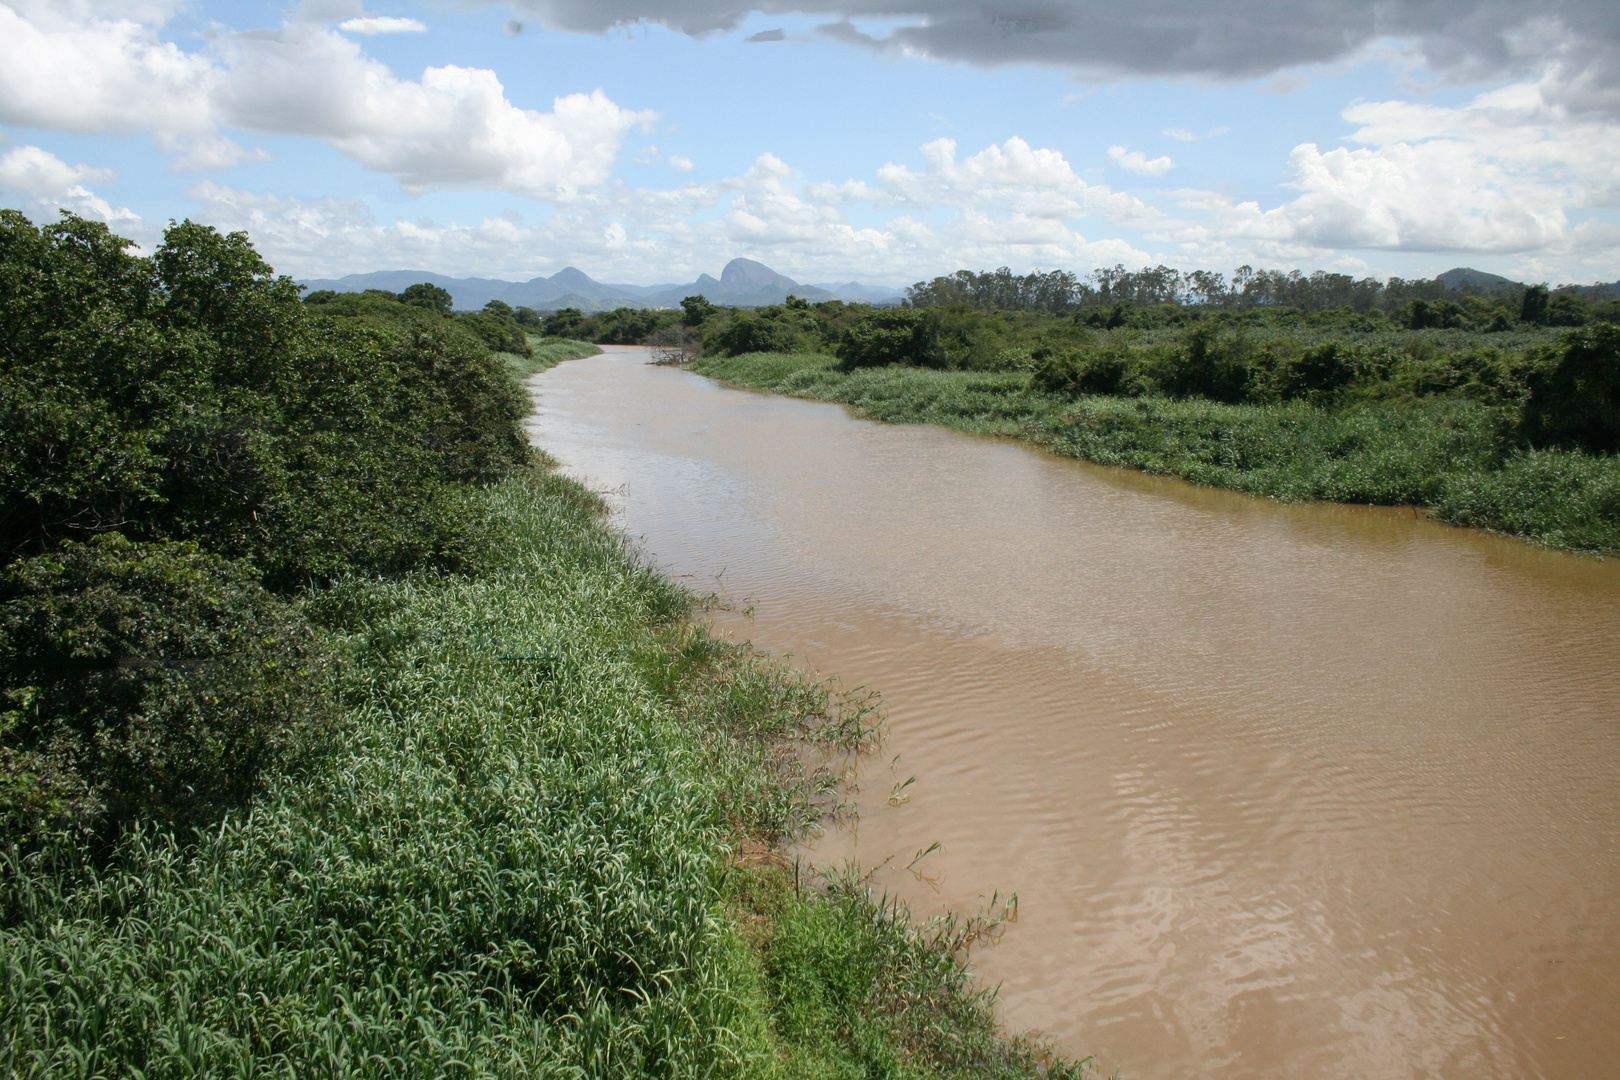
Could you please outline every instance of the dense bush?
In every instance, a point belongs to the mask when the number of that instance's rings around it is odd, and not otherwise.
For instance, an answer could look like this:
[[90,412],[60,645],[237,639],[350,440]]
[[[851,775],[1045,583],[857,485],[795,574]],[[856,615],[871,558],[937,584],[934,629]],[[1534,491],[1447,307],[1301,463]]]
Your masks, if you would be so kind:
[[1525,407],[1524,430],[1529,437],[1540,443],[1565,444],[1603,451],[1620,451],[1620,324],[1603,323],[1567,333],[1555,347],[1541,351],[1538,366],[1529,374],[1529,397]]
[[791,327],[780,322],[745,314],[734,318],[713,338],[717,350],[727,355],[739,355],[762,352],[792,352],[798,343],[798,336]]
[[115,528],[136,539],[188,538],[224,555],[249,559],[277,583],[289,584],[351,570],[395,571],[426,563],[463,564],[481,544],[454,485],[493,481],[528,459],[518,422],[528,407],[521,390],[476,337],[434,310],[401,304],[389,294],[336,297],[322,305],[301,305],[292,281],[275,277],[241,233],[225,235],[189,222],[171,227],[151,259],[138,258],[102,225],[71,217],[38,229],[13,210],[0,215],[0,562]]
[[483,311],[466,313],[459,316],[457,321],[473,331],[490,350],[528,357],[531,353],[524,328],[517,323],[511,314],[488,310]]
[[0,813],[4,844],[15,844],[61,828],[107,835],[127,821],[142,817],[181,826],[202,821],[249,798],[263,769],[315,727],[325,707],[322,651],[305,619],[260,586],[252,569],[173,541],[135,544],[112,532],[86,544],[66,543],[53,553],[17,561],[0,573],[0,683]]
[[873,310],[847,331],[839,347],[841,366],[846,370],[895,364],[927,367],[938,366],[943,360],[938,338],[938,322],[928,313],[910,309],[896,308]]

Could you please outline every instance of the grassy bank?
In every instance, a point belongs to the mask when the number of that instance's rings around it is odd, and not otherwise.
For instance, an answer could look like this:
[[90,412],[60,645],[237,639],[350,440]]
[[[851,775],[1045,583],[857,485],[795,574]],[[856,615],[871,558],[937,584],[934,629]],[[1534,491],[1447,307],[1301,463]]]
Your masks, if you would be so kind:
[[679,622],[691,598],[629,557],[622,539],[603,526],[595,498],[570,481],[548,476],[506,482],[480,496],[506,555],[477,579],[433,574],[393,582],[347,580],[302,601],[335,650],[333,690],[343,712],[317,754],[271,777],[252,807],[192,835],[135,828],[105,862],[65,839],[7,858],[0,895],[0,1076],[1025,1076],[1070,1074],[1002,1035],[957,960],[962,926],[914,929],[903,912],[836,881],[823,894],[795,888],[792,870],[769,858],[736,862],[739,844],[757,851],[813,817],[827,783],[801,767],[784,740],[858,743],[872,735],[866,712]]
[[749,354],[701,359],[693,369],[738,386],[851,405],[864,417],[896,423],[933,423],[968,431],[1022,437],[1063,455],[1185,478],[1192,481],[1281,499],[1424,505],[1440,520],[1522,536],[1552,546],[1595,552],[1620,551],[1620,458],[1562,450],[1524,451],[1504,425],[1500,412],[1474,401],[1452,398],[1367,403],[1333,411],[1299,400],[1264,405],[1230,404],[1198,398],[1075,396],[1036,390],[1026,372],[982,372],[890,366],[841,371],[835,358],[824,354]]
[[532,334],[528,336],[531,353],[528,357],[508,353],[501,354],[515,374],[521,378],[538,373],[566,360],[579,359],[599,354],[602,350],[597,346],[588,342],[564,338],[547,338]]
[[856,751],[875,738],[870,701],[845,699],[691,625],[695,598],[640,563],[587,490],[540,467],[521,433],[528,400],[514,377],[596,349],[573,341],[529,343],[499,310],[456,316],[430,286],[308,303],[258,259],[244,235],[176,224],[150,259],[99,225],[73,218],[42,228],[0,209],[0,262],[13,286],[0,322],[0,404],[6,412],[0,576],[0,1077],[1044,1077],[1081,1071],[1003,1034],[960,962],[982,921],[917,925],[853,881],[798,877],[777,847],[821,816],[838,789],[803,747]]

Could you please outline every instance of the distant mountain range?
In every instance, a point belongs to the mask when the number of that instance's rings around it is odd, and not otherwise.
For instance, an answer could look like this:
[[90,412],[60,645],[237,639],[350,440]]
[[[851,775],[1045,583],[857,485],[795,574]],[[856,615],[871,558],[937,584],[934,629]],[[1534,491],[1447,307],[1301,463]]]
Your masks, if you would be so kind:
[[623,307],[654,308],[678,306],[683,298],[701,294],[713,303],[741,307],[756,307],[782,303],[789,294],[813,302],[841,299],[880,304],[898,304],[903,289],[866,285],[854,281],[821,285],[801,284],[756,261],[739,258],[727,263],[718,279],[705,273],[692,283],[644,286],[600,283],[572,266],[551,275],[520,282],[479,278],[454,278],[419,270],[384,271],[302,282],[311,291],[326,289],[351,293],[375,288],[397,293],[412,284],[428,282],[450,291],[456,309],[475,310],[494,300],[544,311],[572,307],[592,312]]
[[[756,307],[782,303],[789,294],[813,302],[837,299],[883,305],[898,305],[904,288],[862,284],[858,281],[801,284],[753,260],[739,258],[727,263],[718,279],[705,273],[692,283],[643,286],[600,283],[572,266],[551,275],[520,282],[480,278],[453,278],[420,270],[386,271],[302,282],[312,291],[322,289],[351,293],[375,288],[397,293],[413,283],[429,282],[449,290],[457,310],[477,310],[493,299],[542,311],[571,307],[587,311],[602,311],[620,307],[665,308],[678,306],[683,298],[701,294],[713,303],[741,307]],[[1436,276],[1448,289],[1480,288],[1488,292],[1522,289],[1524,284],[1496,274],[1459,266]],[[1580,287],[1580,294],[1591,300],[1620,298],[1620,282]]]

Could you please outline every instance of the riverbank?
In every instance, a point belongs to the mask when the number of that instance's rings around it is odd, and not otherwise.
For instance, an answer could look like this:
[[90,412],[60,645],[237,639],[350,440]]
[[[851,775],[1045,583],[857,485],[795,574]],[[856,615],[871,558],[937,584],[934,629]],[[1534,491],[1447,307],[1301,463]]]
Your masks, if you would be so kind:
[[787,747],[810,740],[852,749],[873,735],[865,709],[690,624],[694,597],[640,563],[583,486],[537,469],[471,495],[468,507],[499,540],[497,555],[475,573],[344,579],[296,601],[328,647],[331,699],[340,705],[317,746],[271,773],[251,805],[188,835],[152,823],[129,830],[105,860],[65,835],[8,856],[0,897],[0,1072],[9,1075],[410,1076],[1077,1076],[1081,1070],[997,1029],[989,998],[971,984],[959,952],[983,923],[954,921],[921,927],[856,881],[798,880],[773,847],[817,816],[831,779],[805,770]]
[[1201,484],[1281,499],[1424,506],[1437,520],[1501,532],[1557,548],[1597,553],[1620,552],[1620,458],[1561,450],[1515,451],[1491,410],[1472,401],[1438,400],[1416,403],[1372,403],[1338,413],[1300,401],[1271,405],[1234,405],[1200,399],[1073,397],[1033,389],[1026,373],[922,369],[896,365],[843,372],[829,355],[762,353],[700,359],[692,369],[735,386],[849,405],[862,417],[894,423],[930,423],[972,432],[1022,438],[1060,455],[1179,477]]

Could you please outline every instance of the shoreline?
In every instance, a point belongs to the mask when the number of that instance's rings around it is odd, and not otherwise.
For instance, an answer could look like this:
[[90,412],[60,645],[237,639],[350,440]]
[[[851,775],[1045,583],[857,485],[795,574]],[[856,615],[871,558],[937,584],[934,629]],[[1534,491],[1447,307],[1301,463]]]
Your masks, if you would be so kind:
[[817,354],[749,354],[697,360],[688,369],[727,386],[848,406],[861,419],[900,424],[934,424],[957,431],[1015,439],[1055,455],[1285,502],[1418,508],[1433,521],[1508,537],[1537,546],[1601,559],[1620,553],[1620,458],[1547,450],[1512,455],[1496,469],[1478,464],[1491,420],[1465,405],[1440,404],[1421,410],[1334,414],[1300,403],[1283,406],[1226,405],[1195,399],[1088,397],[1069,399],[1031,390],[1022,375],[892,367],[840,372],[833,357]]

